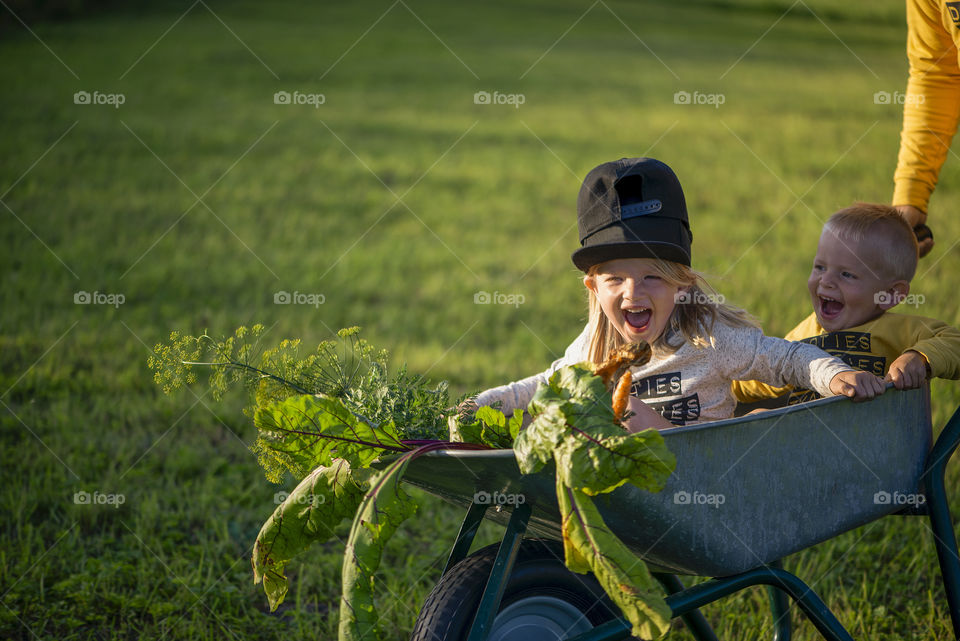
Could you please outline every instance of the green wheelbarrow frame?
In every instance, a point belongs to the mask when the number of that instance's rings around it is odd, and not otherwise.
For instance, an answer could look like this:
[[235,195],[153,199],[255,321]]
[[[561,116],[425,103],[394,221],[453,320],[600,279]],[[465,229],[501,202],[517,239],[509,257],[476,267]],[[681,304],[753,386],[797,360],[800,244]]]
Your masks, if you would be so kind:
[[[853,640],[821,598],[795,575],[782,569],[780,558],[887,515],[929,517],[955,636],[960,640],[960,559],[945,490],[945,466],[960,442],[960,407],[955,411],[932,448],[928,388],[901,392],[892,390],[865,405],[834,397],[742,418],[665,430],[661,433],[679,461],[677,470],[662,493],[653,495],[628,485],[618,489],[600,510],[611,529],[646,560],[664,589],[674,618],[680,617],[698,641],[713,641],[717,638],[698,608],[751,586],[767,585],[776,641],[790,640],[789,597],[828,641]],[[525,477],[520,474],[510,450],[467,452],[451,450],[432,453],[411,462],[404,480],[468,509],[446,564],[444,574],[467,556],[480,524],[486,518],[505,524],[505,530],[467,640],[487,641],[522,540],[526,534],[559,539],[552,469]],[[685,490],[712,481],[741,488],[727,513],[698,511],[677,501]],[[612,641],[630,639],[630,624],[620,617],[564,641]],[[491,505],[489,490],[522,493],[532,499],[517,505]],[[822,462],[830,476],[804,475],[804,454]],[[714,577],[686,589],[675,573]],[[924,497],[905,508],[888,498],[898,493]],[[669,526],[673,543],[662,544],[666,516],[681,518]],[[787,447],[790,457],[770,461],[771,453]],[[771,474],[789,480],[779,486],[771,482]],[[710,464],[730,465],[721,476]],[[733,456],[748,444],[750,449],[734,462]],[[797,478],[810,485],[797,494]],[[823,441],[828,434],[837,439],[833,444]],[[785,532],[800,532],[791,541]],[[728,551],[740,545],[748,551]],[[462,473],[464,464],[474,478]],[[800,438],[806,447],[794,448]],[[756,471],[768,462],[770,469]]]

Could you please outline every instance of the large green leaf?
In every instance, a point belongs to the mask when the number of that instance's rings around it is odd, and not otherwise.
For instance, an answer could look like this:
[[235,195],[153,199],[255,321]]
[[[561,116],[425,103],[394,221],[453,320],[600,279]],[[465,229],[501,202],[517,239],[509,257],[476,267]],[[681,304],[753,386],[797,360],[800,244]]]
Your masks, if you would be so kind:
[[562,367],[536,393],[528,408],[534,422],[515,439],[514,451],[522,473],[538,472],[549,460],[555,461],[557,496],[563,522],[562,532],[567,566],[573,571],[594,573],[609,596],[621,609],[633,626],[633,634],[645,638],[659,637],[669,628],[670,612],[659,587],[651,577],[643,561],[631,552],[604,523],[590,496],[611,491],[628,482],[648,491],[660,491],[675,467],[675,458],[666,447],[660,434],[654,430],[629,435],[614,417],[611,397],[602,381],[585,365]]
[[546,405],[540,408],[541,412],[526,429],[519,434],[514,444],[514,450],[521,472],[525,474],[537,472],[548,462],[553,460],[554,452],[568,434],[567,419],[562,407],[558,405]]
[[675,457],[665,446],[662,436],[655,430],[650,429],[640,433],[606,436],[578,433],[567,436],[554,453],[558,472],[568,486],[592,495],[609,492],[628,482],[643,489],[654,492],[660,491],[675,467]]
[[339,637],[341,641],[367,641],[381,638],[377,626],[378,618],[373,601],[374,577],[380,563],[384,546],[400,524],[415,513],[417,505],[402,488],[400,484],[402,475],[410,459],[410,455],[404,455],[370,480],[370,489],[356,513],[347,543],[342,569],[342,591],[339,626]]
[[[297,476],[303,476],[318,465],[329,465],[334,458],[344,459],[354,468],[366,467],[384,453],[407,451],[411,449],[400,441],[394,425],[390,422],[376,426],[371,426],[357,418],[339,399],[317,395],[298,395],[257,408],[253,420],[261,432],[253,449],[261,459],[279,460],[284,468],[288,469]],[[277,465],[261,461],[265,469],[276,469]]]
[[501,411],[492,407],[485,406],[477,409],[472,421],[468,422],[462,419],[457,415],[451,416],[448,421],[450,436],[451,441],[486,445],[493,448],[510,448],[519,434],[523,419],[523,410],[517,408],[508,420]]
[[354,515],[365,494],[365,484],[354,477],[355,472],[346,461],[338,460],[331,465],[318,467],[302,481],[277,508],[261,529],[254,546],[252,561],[255,583],[262,582],[272,610],[276,609],[287,593],[287,580],[284,574],[285,565],[296,555],[314,543],[328,540],[333,534],[333,528],[344,519]]
[[611,401],[611,396],[601,378],[594,375],[588,363],[583,363],[561,368],[552,375],[547,385],[540,388],[532,401],[531,413],[535,413],[538,399],[553,401],[561,399],[583,404],[591,403],[599,403],[609,410],[612,416]]
[[557,480],[557,496],[560,509],[567,568],[577,572],[592,572],[608,595],[631,623],[633,635],[644,639],[659,638],[670,629],[671,610],[663,598],[661,589],[643,562],[632,553],[608,528],[590,497],[565,485],[558,475]]

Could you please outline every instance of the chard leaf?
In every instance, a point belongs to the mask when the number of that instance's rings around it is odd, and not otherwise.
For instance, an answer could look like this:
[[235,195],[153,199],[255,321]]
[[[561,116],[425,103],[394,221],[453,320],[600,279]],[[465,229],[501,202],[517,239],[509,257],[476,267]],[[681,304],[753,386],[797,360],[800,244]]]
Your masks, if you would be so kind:
[[288,587],[284,569],[288,561],[314,543],[328,540],[333,534],[333,528],[344,519],[354,515],[365,493],[364,482],[357,479],[346,461],[337,460],[330,466],[321,466],[305,477],[277,508],[261,529],[254,546],[252,560],[255,584],[262,581],[272,612],[284,600]]
[[316,466],[330,465],[335,458],[345,459],[353,468],[365,468],[385,452],[400,452],[410,450],[399,439],[395,426],[390,422],[374,427],[362,421],[345,406],[340,399],[313,395],[298,395],[259,407],[254,416],[254,422],[261,432],[253,448],[265,469],[278,469],[277,477],[284,468],[290,470],[295,476],[302,477]]
[[482,425],[479,443],[485,444],[497,448],[509,448],[513,442],[513,438],[510,433],[505,416],[500,410],[489,407],[479,407],[476,413],[476,417]]
[[513,416],[508,420],[507,425],[508,432],[511,442],[514,442],[518,436],[522,426],[523,421],[524,411],[518,408],[514,410]]
[[612,418],[612,397],[600,377],[594,375],[587,362],[561,368],[551,376],[547,384],[539,388],[531,401],[529,410],[532,415],[538,413],[538,407],[543,403],[552,404],[558,401],[569,401],[583,405],[592,406],[598,404],[608,409]]
[[510,448],[520,430],[523,418],[523,411],[519,409],[515,410],[509,421],[501,411],[493,407],[484,406],[477,409],[472,422],[462,421],[459,416],[450,416],[449,423],[451,440],[459,442],[480,444],[495,448]]
[[516,437],[514,451],[521,471],[526,474],[540,470],[550,459],[556,463],[556,487],[562,522],[562,532],[567,568],[577,572],[593,572],[609,596],[621,609],[632,625],[634,635],[645,638],[659,638],[669,627],[671,612],[658,585],[651,577],[643,561],[631,552],[605,524],[590,497],[613,490],[628,482],[650,491],[660,491],[675,467],[675,458],[666,447],[660,434],[654,430],[629,435],[615,418],[612,408],[612,397],[599,377],[582,364],[559,369],[535,394],[528,408],[533,418],[531,425]]
[[545,405],[540,410],[540,414],[536,416],[531,424],[517,438],[514,443],[514,451],[520,469],[523,474],[528,474],[539,471],[545,464],[553,459],[554,452],[568,433],[566,417],[559,405]]
[[483,426],[480,421],[466,422],[456,415],[452,415],[448,417],[448,429],[451,442],[466,443],[478,443],[482,441],[481,435]]
[[562,527],[567,568],[577,572],[592,572],[601,585],[632,625],[631,633],[636,637],[647,639],[659,638],[670,629],[671,611],[664,600],[659,586],[650,574],[645,564],[632,553],[607,527],[592,500],[586,495],[565,485],[557,476],[557,494],[562,520]]
[[494,408],[488,406],[478,407],[476,414],[476,418],[482,422],[487,427],[491,429],[500,428],[505,432],[505,428],[506,420],[504,414],[500,411]]
[[417,507],[415,501],[401,488],[400,481],[411,455],[403,455],[385,469],[371,478],[369,490],[356,513],[346,547],[342,569],[342,591],[339,626],[339,641],[367,641],[381,638],[377,625],[378,619],[373,600],[374,576],[379,566],[384,546],[400,524],[415,513]]
[[608,436],[587,437],[585,433],[567,436],[554,453],[558,472],[568,486],[591,496],[612,491],[627,482],[652,492],[660,492],[676,464],[675,457],[666,447],[658,431],[650,429],[639,433]]

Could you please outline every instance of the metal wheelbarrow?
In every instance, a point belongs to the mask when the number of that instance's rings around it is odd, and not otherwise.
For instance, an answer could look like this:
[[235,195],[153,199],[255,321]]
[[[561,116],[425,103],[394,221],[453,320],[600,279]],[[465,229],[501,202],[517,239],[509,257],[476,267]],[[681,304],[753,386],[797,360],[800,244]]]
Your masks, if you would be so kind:
[[[960,442],[960,409],[951,417],[933,448],[928,388],[905,391],[890,390],[871,402],[857,404],[835,397],[744,417],[664,430],[662,434],[678,463],[663,492],[653,494],[628,484],[598,498],[597,505],[610,528],[647,563],[665,589],[673,617],[681,617],[698,641],[717,639],[698,608],[752,585],[768,585],[776,641],[790,639],[789,596],[828,641],[853,640],[830,610],[806,584],[779,564],[781,558],[892,513],[929,517],[955,634],[960,638],[960,561],[944,488],[945,465]],[[412,637],[413,641],[611,641],[630,638],[630,626],[591,576],[575,574],[564,568],[552,467],[526,477],[519,472],[512,450],[468,451],[443,450],[412,460],[403,480],[468,510],[441,577],[421,610]],[[476,531],[484,517],[506,525],[502,541],[467,556]],[[684,588],[676,574],[712,577],[694,587]]]

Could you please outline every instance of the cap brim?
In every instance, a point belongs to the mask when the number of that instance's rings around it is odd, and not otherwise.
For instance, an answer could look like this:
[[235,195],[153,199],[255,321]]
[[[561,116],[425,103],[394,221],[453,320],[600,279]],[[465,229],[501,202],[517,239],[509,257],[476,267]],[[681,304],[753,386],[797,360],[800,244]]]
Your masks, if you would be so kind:
[[607,226],[582,240],[583,247],[572,254],[573,263],[584,272],[594,265],[611,260],[626,258],[652,258],[671,261],[691,266],[690,248],[691,242],[691,235],[684,221],[656,216],[643,216]]
[[585,273],[595,265],[612,260],[628,258],[650,258],[664,260],[691,266],[691,260],[690,255],[675,243],[651,241],[632,241],[630,242],[615,242],[583,247],[572,254],[572,259],[576,267]]

